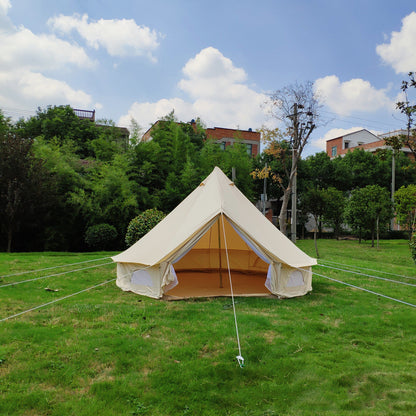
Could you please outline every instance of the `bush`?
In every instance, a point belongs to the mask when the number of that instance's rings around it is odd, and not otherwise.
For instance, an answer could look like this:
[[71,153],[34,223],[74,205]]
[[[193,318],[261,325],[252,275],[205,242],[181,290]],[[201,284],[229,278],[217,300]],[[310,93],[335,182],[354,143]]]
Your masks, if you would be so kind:
[[118,235],[117,231],[115,227],[109,224],[103,223],[104,224],[99,224],[88,227],[85,234],[85,241],[88,246],[92,249],[97,250],[109,250],[116,239]]
[[155,226],[165,217],[164,213],[155,209],[150,209],[145,211],[130,221],[127,230],[125,241],[128,247],[132,245],[136,242],[148,232]]
[[409,243],[410,248],[412,257],[414,262],[416,263],[416,234],[413,234]]

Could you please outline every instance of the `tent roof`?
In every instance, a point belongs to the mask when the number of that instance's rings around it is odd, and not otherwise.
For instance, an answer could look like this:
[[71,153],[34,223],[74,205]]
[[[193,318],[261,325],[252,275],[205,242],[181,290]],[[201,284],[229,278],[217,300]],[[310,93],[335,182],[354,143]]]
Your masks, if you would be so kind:
[[274,226],[238,189],[219,168],[215,167],[211,174],[167,216],[141,239],[125,251],[113,257],[114,262],[132,263],[144,265],[155,265],[170,258],[174,253],[217,216],[222,214],[261,248],[269,258],[286,264],[293,267],[304,267],[316,264],[316,260],[308,256],[295,245]]

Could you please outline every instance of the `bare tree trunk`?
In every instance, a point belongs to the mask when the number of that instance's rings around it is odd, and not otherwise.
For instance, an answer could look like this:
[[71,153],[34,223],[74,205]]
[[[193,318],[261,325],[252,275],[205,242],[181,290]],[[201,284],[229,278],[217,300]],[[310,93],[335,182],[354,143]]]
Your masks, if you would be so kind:
[[317,243],[317,229],[315,226],[314,235],[314,242],[316,254],[316,257],[319,258],[319,255]]
[[12,227],[10,227],[7,234],[7,253],[9,253],[11,252],[12,240],[13,230],[12,232]]
[[287,222],[287,209],[291,193],[291,186],[289,186],[284,192],[282,204],[279,217],[279,227],[281,232],[285,235],[287,234],[286,224]]

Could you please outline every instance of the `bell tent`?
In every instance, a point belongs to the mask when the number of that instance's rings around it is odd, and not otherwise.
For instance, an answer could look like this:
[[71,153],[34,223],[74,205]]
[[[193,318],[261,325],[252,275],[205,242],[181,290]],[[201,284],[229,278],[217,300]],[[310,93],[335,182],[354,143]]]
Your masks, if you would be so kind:
[[273,294],[282,297],[292,297],[304,295],[312,290],[312,275],[311,266],[316,265],[316,259],[309,257],[280,232],[237,188],[217,166],[208,177],[166,217],[143,237],[128,249],[112,258],[117,264],[117,285],[123,290],[156,298],[178,298],[220,296],[231,296],[230,279],[234,296],[256,296]]

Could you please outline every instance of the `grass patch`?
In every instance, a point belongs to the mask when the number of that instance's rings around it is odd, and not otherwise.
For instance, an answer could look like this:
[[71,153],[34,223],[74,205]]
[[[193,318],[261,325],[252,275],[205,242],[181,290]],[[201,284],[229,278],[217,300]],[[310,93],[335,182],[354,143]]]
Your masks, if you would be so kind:
[[[0,414],[17,415],[253,415],[385,415],[415,414],[416,409],[416,364],[414,358],[416,335],[416,309],[315,276],[313,280],[313,292],[307,296],[285,300],[266,298],[239,298],[236,305],[242,350],[247,365],[241,370],[235,359],[237,352],[233,314],[229,298],[164,302],[124,292],[111,283],[4,322],[0,323]],[[73,273],[0,288],[0,319],[100,283],[115,277],[115,266],[103,266]],[[406,240],[382,241],[379,250],[353,241],[319,240],[321,261],[331,261],[346,266],[356,266],[414,277],[416,273]],[[0,275],[107,257],[113,253],[34,253],[10,254],[0,253]],[[317,266],[315,272],[415,304],[416,288]],[[41,276],[41,274],[4,277],[0,284]],[[300,241],[299,246],[310,255],[314,254],[313,241]],[[403,277],[387,276],[392,279],[416,283]],[[55,268],[49,274],[62,272]],[[59,289],[53,293],[44,288]]]

